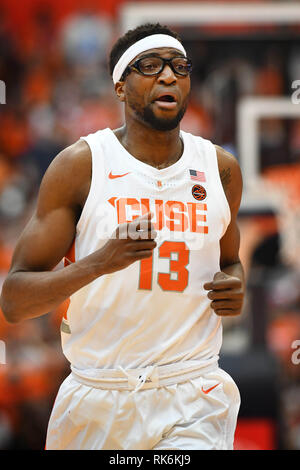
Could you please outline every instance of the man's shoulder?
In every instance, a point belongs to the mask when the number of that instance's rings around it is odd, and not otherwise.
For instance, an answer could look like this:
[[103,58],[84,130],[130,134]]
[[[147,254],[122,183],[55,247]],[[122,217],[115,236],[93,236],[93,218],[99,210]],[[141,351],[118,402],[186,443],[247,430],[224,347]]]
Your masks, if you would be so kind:
[[91,152],[88,144],[83,140],[78,140],[61,151],[53,160],[49,166],[42,180],[40,191],[41,196],[55,200],[64,202],[71,205],[75,204],[82,206],[87,196],[89,189],[91,180],[92,170]]
[[83,140],[81,139],[63,149],[52,161],[45,175],[46,178],[54,174],[67,181],[76,182],[73,180],[81,180],[91,175],[92,161],[90,146]]
[[74,165],[80,165],[89,163],[91,160],[91,151],[89,146],[87,142],[83,139],[79,139],[79,140],[70,145],[66,147],[57,155],[53,161],[53,163],[61,164]]
[[219,167],[226,166],[234,166],[239,167],[239,164],[237,159],[232,153],[220,146],[216,144],[213,144],[216,150],[218,161]]

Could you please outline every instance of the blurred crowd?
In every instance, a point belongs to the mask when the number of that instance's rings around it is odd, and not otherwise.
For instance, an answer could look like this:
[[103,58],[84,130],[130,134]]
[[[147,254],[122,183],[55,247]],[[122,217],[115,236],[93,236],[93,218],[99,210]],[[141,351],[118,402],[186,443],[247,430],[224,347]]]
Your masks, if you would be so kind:
[[[41,179],[50,162],[62,149],[76,141],[81,136],[105,127],[116,128],[122,124],[122,111],[115,97],[107,66],[107,53],[120,32],[111,17],[88,9],[78,10],[58,24],[54,20],[50,9],[39,7],[34,12],[30,28],[18,37],[0,4],[0,79],[6,83],[6,105],[0,105],[0,288],[10,266],[12,252],[18,237],[32,213]],[[260,289],[262,315],[266,318],[263,338],[264,346],[274,353],[279,363],[283,382],[282,405],[287,432],[285,446],[300,449],[300,403],[299,398],[300,367],[291,362],[291,343],[300,337],[300,280],[299,223],[296,216],[300,211],[300,120],[274,118],[260,122],[260,141],[261,167],[263,180],[277,190],[287,204],[289,217],[282,218],[280,213],[241,213],[240,222],[242,237],[241,256],[246,268],[249,291],[244,318],[225,324],[225,347],[238,350],[256,341],[256,324],[252,318],[258,282]],[[189,30],[183,27],[179,30],[194,64],[190,105],[182,123],[182,129],[209,139],[229,150],[238,158],[236,128],[236,104],[243,96],[291,96],[291,82],[300,78],[300,28],[293,29],[294,41],[281,41],[275,30],[269,41],[255,40],[255,34],[250,41],[236,41],[232,34],[224,39],[221,32],[195,31],[193,39]],[[69,372],[69,366],[61,352],[59,331],[62,307],[38,319],[10,326],[0,313],[0,340],[5,341],[7,364],[0,366],[0,449],[43,449],[49,415],[59,385]]]

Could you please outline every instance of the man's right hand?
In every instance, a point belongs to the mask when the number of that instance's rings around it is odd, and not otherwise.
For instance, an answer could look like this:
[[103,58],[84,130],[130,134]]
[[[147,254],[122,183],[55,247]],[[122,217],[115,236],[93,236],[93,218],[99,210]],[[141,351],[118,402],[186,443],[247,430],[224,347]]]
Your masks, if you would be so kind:
[[134,262],[145,258],[149,258],[152,254],[153,250],[157,245],[155,241],[157,234],[151,221],[153,214],[150,212],[135,219],[129,223],[120,224],[114,232],[109,240],[97,253],[101,258],[101,263],[104,263],[103,270],[104,274],[112,273],[125,268]]

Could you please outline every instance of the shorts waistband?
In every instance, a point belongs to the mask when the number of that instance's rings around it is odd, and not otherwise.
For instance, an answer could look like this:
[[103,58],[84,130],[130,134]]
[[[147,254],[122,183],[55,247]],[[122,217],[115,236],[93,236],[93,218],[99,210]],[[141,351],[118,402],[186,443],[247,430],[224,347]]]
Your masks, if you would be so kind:
[[80,383],[95,388],[110,390],[126,390],[136,392],[141,389],[148,389],[155,388],[182,383],[186,381],[200,376],[218,369],[218,361],[214,358],[210,361],[206,361],[203,365],[197,361],[188,361],[163,365],[156,365],[135,369],[125,369],[121,367],[114,369],[96,369],[82,370],[78,369],[74,366],[71,366],[71,374],[74,379]]

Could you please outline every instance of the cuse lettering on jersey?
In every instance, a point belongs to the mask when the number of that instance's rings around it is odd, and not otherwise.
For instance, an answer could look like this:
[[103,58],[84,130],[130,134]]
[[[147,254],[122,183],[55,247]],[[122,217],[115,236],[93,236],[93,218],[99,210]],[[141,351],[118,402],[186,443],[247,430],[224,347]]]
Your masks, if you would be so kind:
[[[153,225],[155,230],[161,230],[166,227],[173,232],[184,232],[188,230],[195,233],[208,233],[208,226],[205,224],[206,220],[207,204],[200,202],[189,202],[185,203],[180,201],[165,201],[157,199],[154,202],[155,217],[156,221]],[[117,210],[118,224],[131,222],[136,218],[149,212],[153,206],[153,202],[146,198],[136,199],[138,198],[122,197],[121,198],[113,197],[107,201]],[[132,215],[129,221],[127,213],[130,206]]]

